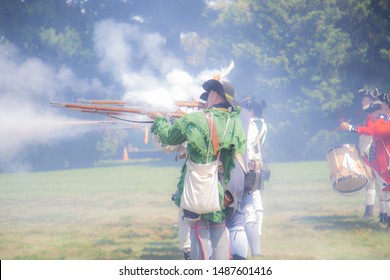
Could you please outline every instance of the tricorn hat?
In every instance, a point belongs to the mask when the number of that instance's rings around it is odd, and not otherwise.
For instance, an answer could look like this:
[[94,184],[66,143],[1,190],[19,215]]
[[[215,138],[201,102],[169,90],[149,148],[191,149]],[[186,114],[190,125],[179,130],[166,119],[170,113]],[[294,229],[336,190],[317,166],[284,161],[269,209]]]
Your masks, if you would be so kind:
[[253,110],[255,113],[255,115],[261,117],[264,109],[268,106],[267,105],[266,101],[262,100],[261,99],[258,103],[254,97],[245,97],[240,103],[242,107],[243,107],[249,110]]
[[202,87],[205,91],[205,92],[201,94],[200,99],[206,101],[207,101],[210,91],[213,90],[215,91],[222,96],[233,106],[237,105],[237,103],[234,98],[235,96],[235,90],[233,86],[233,85],[228,82],[224,81],[221,82],[215,79],[211,79],[203,83]]
[[383,102],[388,103],[386,104],[390,105],[390,94],[386,93],[381,93],[378,95],[378,99]]
[[372,99],[378,99],[378,98],[380,94],[377,88],[375,88],[375,91],[371,91],[368,89],[363,88],[365,89],[360,89],[358,92],[358,93],[363,95],[363,97],[368,97]]
[[380,109],[381,109],[381,104],[386,100],[383,100],[384,96],[383,98],[376,87],[374,92],[367,89],[362,89],[357,92],[360,94],[362,94],[362,97],[368,97],[368,98],[373,101],[362,107],[362,110],[368,113],[372,113]]

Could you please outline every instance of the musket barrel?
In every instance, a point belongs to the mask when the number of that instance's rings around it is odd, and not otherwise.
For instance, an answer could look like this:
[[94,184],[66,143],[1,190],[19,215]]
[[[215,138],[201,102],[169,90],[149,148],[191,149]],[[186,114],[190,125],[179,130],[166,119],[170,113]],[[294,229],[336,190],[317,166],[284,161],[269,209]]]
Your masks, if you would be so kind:
[[77,102],[86,103],[102,105],[118,105],[122,106],[129,103],[129,102],[122,100],[87,100],[79,99],[81,100],[77,100]]
[[[114,105],[123,106],[127,104],[132,104],[128,101],[122,100],[88,100],[80,99],[76,101],[78,102],[99,105]],[[181,107],[196,107],[203,108],[205,107],[205,103],[193,100],[194,101],[175,101],[175,105]]]
[[[94,113],[114,114],[127,113],[141,114],[146,115],[155,111],[136,108],[126,107],[116,107],[96,105],[88,105],[73,103],[61,103],[51,102],[51,105],[55,107],[62,107],[74,110],[78,110],[83,112]],[[160,111],[156,111],[164,116],[175,117],[180,118],[186,114],[185,112],[178,110],[174,112]]]
[[192,107],[205,108],[206,106],[206,104],[201,102],[195,101],[175,101],[175,104],[180,107]]

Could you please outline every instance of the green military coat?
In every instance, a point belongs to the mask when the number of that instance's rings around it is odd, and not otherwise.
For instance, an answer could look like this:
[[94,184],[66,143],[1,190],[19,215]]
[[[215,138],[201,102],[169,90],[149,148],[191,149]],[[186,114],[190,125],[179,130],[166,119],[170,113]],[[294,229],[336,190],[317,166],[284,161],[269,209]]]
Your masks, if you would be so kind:
[[[236,152],[243,154],[246,147],[246,135],[238,115],[241,109],[237,106],[233,112],[229,112],[225,109],[220,109],[214,108],[188,114],[178,119],[177,118],[171,126],[166,118],[160,117],[156,118],[151,129],[152,133],[157,134],[161,140],[162,144],[169,145],[178,145],[187,142],[187,150],[190,158],[194,163],[202,164],[216,160],[212,146],[209,148],[210,135],[209,129],[205,115],[206,112],[211,112],[213,116],[220,144],[219,152],[221,161],[224,168],[224,183],[228,184],[230,177],[230,173],[234,166],[234,160]],[[178,186],[178,195],[175,202],[179,207],[184,184],[184,180],[186,171],[185,163],[181,172],[181,177]],[[221,222],[226,217],[222,211],[212,213],[204,214],[205,218],[215,222]],[[221,205],[223,205],[223,188],[220,183],[219,189]],[[228,119],[230,119],[224,138],[223,136]]]

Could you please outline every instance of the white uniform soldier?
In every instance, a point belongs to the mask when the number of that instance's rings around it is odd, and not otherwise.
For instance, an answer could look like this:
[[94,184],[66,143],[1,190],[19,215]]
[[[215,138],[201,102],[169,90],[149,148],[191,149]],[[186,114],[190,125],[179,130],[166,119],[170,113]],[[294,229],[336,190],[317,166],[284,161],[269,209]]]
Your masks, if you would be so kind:
[[[266,102],[262,100],[260,103],[256,102],[253,98],[246,98],[241,102],[242,106],[250,111],[250,122],[247,142],[247,146],[249,165],[249,169],[257,171],[262,174],[262,180],[270,174],[263,171],[265,170],[262,155],[262,148],[265,142],[267,134],[267,125],[264,120],[262,113],[266,106]],[[262,188],[252,192],[252,203],[247,204],[245,216],[245,221],[246,223],[245,228],[252,256],[259,256],[263,255],[261,248],[260,239],[262,234],[263,214],[263,206],[261,196]],[[263,187],[263,181],[261,185]]]

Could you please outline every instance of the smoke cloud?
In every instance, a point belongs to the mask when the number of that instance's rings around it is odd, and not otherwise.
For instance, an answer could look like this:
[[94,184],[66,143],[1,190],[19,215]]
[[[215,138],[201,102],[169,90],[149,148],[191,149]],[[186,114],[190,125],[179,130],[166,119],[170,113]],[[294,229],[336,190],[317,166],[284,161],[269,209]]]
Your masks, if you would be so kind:
[[[81,98],[84,94],[92,92],[102,92],[104,87],[98,77],[91,80],[76,77],[73,70],[67,66],[55,66],[36,58],[23,56],[19,49],[11,43],[2,43],[0,47],[0,125],[0,168],[19,165],[15,162],[17,154],[30,145],[39,144],[48,144],[66,137],[75,137],[81,133],[88,131],[87,127],[75,129],[61,124],[74,122],[75,120],[65,116],[63,111],[50,107],[50,100],[60,101],[65,98],[68,91],[79,94]],[[123,88],[122,99],[146,105],[150,108],[171,109],[175,100],[187,100],[193,98],[197,99],[202,92],[201,83],[210,78],[219,70],[205,70],[200,73],[193,75],[184,70],[183,63],[174,53],[167,48],[165,38],[158,33],[146,33],[139,26],[110,20],[104,20],[96,23],[93,40],[97,68],[101,75],[112,80],[108,87]]]
[[64,95],[68,90],[84,93],[100,86],[99,81],[88,82],[77,78],[71,69],[64,67],[56,68],[39,59],[29,57],[25,58],[14,45],[8,43],[0,45],[0,98],[0,168],[11,171],[16,166],[25,168],[24,164],[15,162],[17,155],[30,145],[39,144],[47,144],[65,137],[75,137],[78,133],[82,133],[86,129],[69,129],[69,125],[64,125],[75,119],[63,116],[48,104],[52,99]]
[[210,78],[217,72],[215,71],[206,70],[194,76],[183,69],[183,62],[176,57],[166,46],[166,41],[163,36],[157,33],[144,33],[138,26],[129,24],[119,23],[112,20],[105,20],[96,24],[94,40],[96,53],[99,58],[99,68],[104,72],[110,75],[118,83],[124,87],[124,91],[123,99],[141,103],[145,103],[151,107],[169,109],[173,107],[175,100],[187,100],[193,98],[197,99],[201,92],[201,83]]

